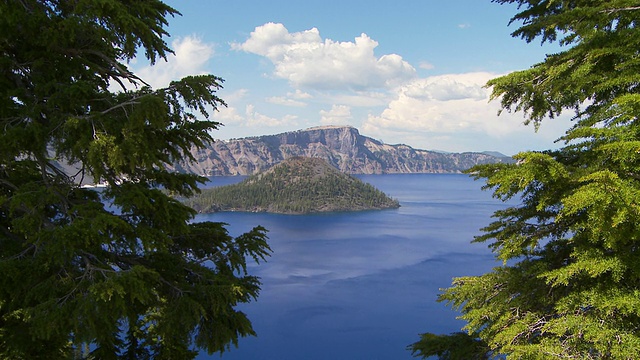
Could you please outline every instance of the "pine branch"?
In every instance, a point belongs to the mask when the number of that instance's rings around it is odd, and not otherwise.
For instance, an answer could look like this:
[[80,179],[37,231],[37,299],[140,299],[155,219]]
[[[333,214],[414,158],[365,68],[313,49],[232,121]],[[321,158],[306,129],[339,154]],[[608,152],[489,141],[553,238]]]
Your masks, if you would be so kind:
[[618,8],[602,10],[600,11],[603,13],[610,14],[608,15],[618,12],[627,11],[631,11],[640,10],[640,6],[631,6],[633,7]]

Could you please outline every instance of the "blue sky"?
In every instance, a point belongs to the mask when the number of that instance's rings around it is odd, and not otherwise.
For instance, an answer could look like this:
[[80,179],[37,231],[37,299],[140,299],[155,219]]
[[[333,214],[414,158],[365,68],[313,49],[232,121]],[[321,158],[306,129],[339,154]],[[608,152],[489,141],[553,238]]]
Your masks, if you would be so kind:
[[391,144],[404,143],[416,148],[450,151],[499,151],[510,155],[523,150],[540,150],[559,146],[553,142],[570,126],[567,118],[544,122],[537,134],[531,126],[524,126],[522,114],[504,114],[498,117],[499,101],[488,102],[488,89],[482,88],[487,80],[514,70],[524,69],[543,60],[545,54],[559,51],[555,45],[528,44],[509,35],[516,27],[507,25],[516,7],[494,4],[488,0],[306,1],[249,1],[173,0],[167,2],[183,14],[170,20],[168,42],[176,54],[152,67],[140,60],[129,66],[152,86],[165,86],[171,80],[192,74],[212,73],[225,79],[224,88],[218,94],[229,105],[212,116],[225,125],[213,137],[224,139],[284,132],[324,125],[352,125],[363,134]]

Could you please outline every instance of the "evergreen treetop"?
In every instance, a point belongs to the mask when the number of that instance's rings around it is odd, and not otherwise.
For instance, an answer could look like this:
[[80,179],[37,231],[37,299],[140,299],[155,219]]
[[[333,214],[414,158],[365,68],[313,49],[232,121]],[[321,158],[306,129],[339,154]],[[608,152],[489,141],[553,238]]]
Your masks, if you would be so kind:
[[[0,357],[9,359],[64,358],[192,358],[198,348],[209,352],[224,351],[241,336],[255,334],[246,315],[235,309],[236,305],[257,298],[260,281],[246,272],[246,257],[259,261],[269,254],[265,229],[258,227],[234,239],[220,223],[190,223],[196,212],[165,194],[160,188],[189,197],[204,178],[167,172],[164,166],[188,155],[192,146],[202,146],[213,139],[210,134],[219,124],[206,118],[224,102],[215,95],[223,80],[213,75],[187,77],[160,89],[153,89],[128,69],[126,62],[142,51],[150,62],[162,61],[171,51],[165,42],[167,18],[179,13],[161,1],[89,0],[67,1],[13,0],[0,2],[0,220]],[[87,190],[79,185],[88,179],[109,184],[104,191]],[[69,174],[56,165],[61,159],[78,169]],[[121,91],[109,90],[115,83]]]
[[640,252],[640,175],[640,135],[638,121],[640,110],[640,34],[638,30],[640,11],[637,1],[621,0],[598,1],[584,0],[494,0],[498,3],[513,3],[520,6],[512,21],[521,25],[513,34],[526,40],[559,41],[566,50],[547,56],[544,62],[490,81],[494,99],[500,99],[505,110],[524,112],[526,121],[538,125],[569,110],[575,113],[574,124],[561,139],[565,144],[558,150],[516,154],[517,164],[481,165],[469,171],[477,178],[483,178],[499,199],[520,199],[520,203],[494,213],[495,219],[475,241],[487,242],[503,265],[484,275],[454,279],[452,287],[443,290],[440,299],[460,311],[467,322],[465,331],[480,344],[463,357],[452,357],[453,352],[441,352],[442,338],[427,334],[411,348],[417,356],[441,355],[443,359],[501,357],[531,359],[566,358],[633,359],[640,353]]

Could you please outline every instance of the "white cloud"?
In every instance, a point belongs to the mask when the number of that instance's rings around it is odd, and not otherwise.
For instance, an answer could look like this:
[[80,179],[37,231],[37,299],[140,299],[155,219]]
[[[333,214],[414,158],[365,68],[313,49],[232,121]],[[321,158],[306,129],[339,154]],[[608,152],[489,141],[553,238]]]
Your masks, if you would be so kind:
[[[212,113],[212,120],[220,122],[228,126],[224,128],[226,132],[235,130],[248,128],[252,129],[254,133],[259,134],[262,129],[277,127],[283,127],[288,130],[297,126],[297,115],[285,115],[280,118],[271,117],[263,114],[257,111],[255,105],[247,102],[252,100],[249,90],[245,89],[239,89],[222,96],[225,100],[228,106],[219,108],[216,112]],[[282,105],[287,105],[292,106],[292,102],[296,102],[296,100],[285,98],[272,97],[267,99],[270,102]],[[306,97],[301,93],[288,93],[287,96],[296,97],[294,96]],[[241,137],[247,134],[234,134],[233,137]]]
[[280,105],[292,107],[303,107],[308,106],[306,102],[299,100],[307,100],[313,97],[311,94],[304,92],[296,88],[295,92],[289,92],[284,96],[279,97],[277,96],[267,98],[266,101],[270,103]]
[[291,93],[288,93],[288,97],[289,96],[296,99],[309,99],[313,97],[312,95],[306,92],[301,91],[300,89],[296,89],[295,92]]
[[374,123],[383,128],[392,128],[440,133],[452,133],[462,130],[475,131],[495,136],[505,135],[516,130],[521,125],[522,121],[512,121],[511,116],[495,117],[499,107],[499,101],[489,102],[490,90],[483,87],[487,81],[497,75],[488,73],[470,73],[466,74],[453,74],[430,77],[413,81],[398,89],[397,98],[389,103],[387,108],[378,116],[369,115],[367,123]]
[[[390,102],[385,110],[378,116],[370,115],[366,123],[376,123],[378,127],[389,128],[400,128],[410,130],[449,133],[465,129],[473,129],[477,131],[486,131],[492,128],[489,119],[494,120],[498,104],[488,104],[490,90],[483,87],[487,80],[493,78],[496,74],[482,73],[472,73],[468,74],[454,74],[437,76],[414,80],[398,88],[396,99]],[[509,132],[509,128],[497,128],[497,133]]]
[[171,81],[180,79],[185,76],[207,74],[206,65],[214,53],[213,45],[205,43],[196,36],[186,36],[188,37],[178,38],[172,42],[171,47],[175,53],[167,55],[167,60],[159,59],[155,65],[150,65],[140,69],[134,69],[134,73],[154,88],[167,87]]
[[297,126],[297,116],[291,115],[286,115],[280,119],[276,118],[267,116],[256,111],[254,105],[248,104],[245,109],[245,125],[249,127],[275,127],[288,126],[293,127]]
[[[480,75],[480,80],[477,75],[472,76],[468,73],[463,75],[452,75],[436,76],[417,80],[404,85],[400,90],[400,95],[421,100],[428,100],[443,101],[472,99],[473,100],[483,100],[488,99],[489,91],[482,87],[486,81],[484,78],[484,74]],[[489,73],[487,79],[492,78]]]
[[270,60],[275,65],[274,76],[288,80],[294,87],[308,87],[324,89],[360,89],[392,87],[415,76],[415,69],[398,54],[387,54],[377,58],[373,51],[379,44],[363,33],[352,42],[337,42],[330,39],[322,39],[318,30],[314,28],[300,32],[290,33],[282,24],[268,23],[256,28],[245,42],[232,44],[232,48],[263,56]]
[[[506,149],[506,143],[513,142],[513,136],[534,136],[538,139],[550,142],[563,133],[560,129],[567,127],[555,125],[544,127],[540,133],[534,135],[532,127],[524,127],[522,113],[513,114],[505,112],[500,116],[496,115],[500,107],[500,100],[489,101],[490,89],[484,87],[487,81],[500,75],[489,73],[479,72],[477,73],[452,74],[416,79],[398,88],[394,100],[390,101],[385,109],[377,115],[370,114],[361,127],[362,132],[386,139],[384,135],[395,134],[386,138],[402,138],[404,142],[414,141],[414,144],[426,143],[428,138],[430,143],[437,143],[438,148],[455,151],[458,144],[447,143],[447,139],[458,139],[470,147],[475,142],[480,143],[494,141],[495,146],[499,141]],[[521,145],[517,142],[512,144],[513,149]]]
[[230,107],[220,107],[217,112],[212,115],[212,119],[226,125],[237,124],[244,122],[244,117],[238,113],[237,109],[234,107],[228,106]]
[[419,68],[423,69],[428,70],[434,69],[435,67],[434,65],[428,62],[424,61],[423,61],[419,63]]
[[250,92],[246,89],[239,89],[228,94],[222,95],[220,96],[226,101],[227,107],[222,106],[218,107],[218,111],[214,112],[210,112],[212,120],[220,122],[226,125],[240,124],[243,123],[245,118],[239,113],[237,109],[236,104],[242,101]]
[[273,104],[286,106],[295,107],[305,107],[306,103],[299,101],[286,97],[267,97],[266,101]]
[[349,125],[351,118],[352,120],[351,109],[349,106],[343,105],[333,105],[330,110],[320,110],[321,120],[321,124],[334,125]]
[[378,92],[371,91],[367,92],[346,92],[325,94],[321,97],[326,103],[333,104],[343,104],[355,107],[377,107],[386,106],[389,102],[391,98],[387,92]]
[[242,88],[236,90],[229,94],[225,94],[224,97],[226,102],[230,104],[231,103],[242,100],[242,99],[246,98],[249,93],[249,89]]

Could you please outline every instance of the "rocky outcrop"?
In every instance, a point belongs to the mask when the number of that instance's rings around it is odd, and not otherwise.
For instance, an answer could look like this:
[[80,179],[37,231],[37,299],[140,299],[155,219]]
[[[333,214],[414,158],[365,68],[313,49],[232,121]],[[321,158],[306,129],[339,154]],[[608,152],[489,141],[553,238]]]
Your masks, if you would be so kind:
[[477,164],[501,162],[510,162],[511,158],[482,153],[444,153],[415,149],[406,145],[389,145],[360,134],[356,128],[345,126],[325,126],[278,134],[214,142],[209,148],[193,151],[196,162],[191,164],[184,162],[176,163],[173,170],[198,174],[206,176],[233,175],[251,175],[267,169],[285,159],[298,156],[321,158],[344,173],[357,174],[414,173],[458,173]]

